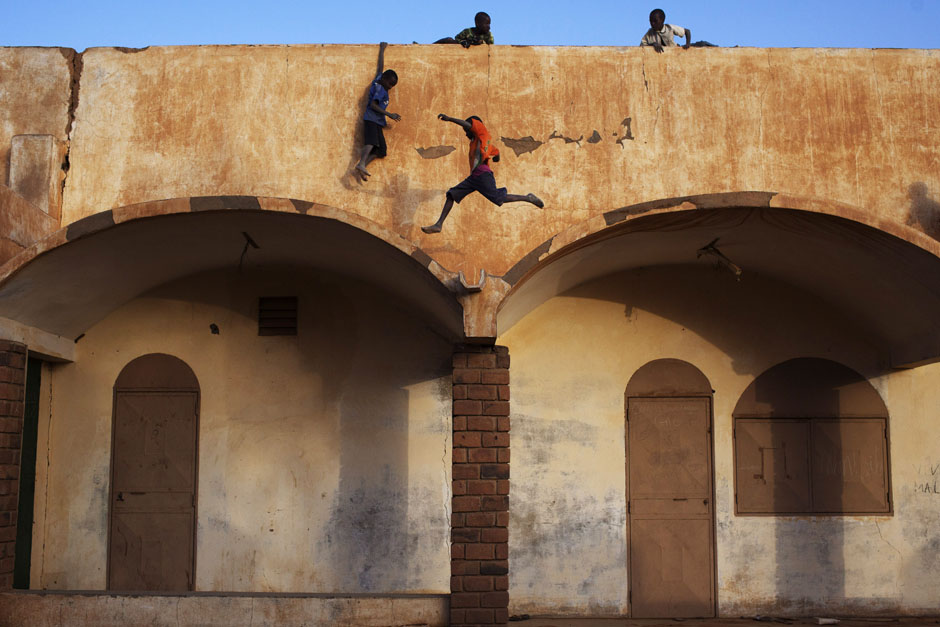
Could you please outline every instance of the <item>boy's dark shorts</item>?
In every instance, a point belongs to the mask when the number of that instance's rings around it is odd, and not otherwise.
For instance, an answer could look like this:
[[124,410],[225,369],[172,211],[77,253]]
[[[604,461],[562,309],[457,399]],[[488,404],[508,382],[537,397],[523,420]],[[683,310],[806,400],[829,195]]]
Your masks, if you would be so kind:
[[378,158],[384,158],[387,154],[387,146],[383,131],[383,127],[376,123],[368,120],[364,120],[364,145],[373,145],[372,153]]
[[495,178],[492,172],[483,172],[475,176],[471,175],[447,191],[447,195],[459,204],[463,198],[475,191],[480,193],[495,205],[500,206],[504,203],[507,195],[507,188],[496,188]]

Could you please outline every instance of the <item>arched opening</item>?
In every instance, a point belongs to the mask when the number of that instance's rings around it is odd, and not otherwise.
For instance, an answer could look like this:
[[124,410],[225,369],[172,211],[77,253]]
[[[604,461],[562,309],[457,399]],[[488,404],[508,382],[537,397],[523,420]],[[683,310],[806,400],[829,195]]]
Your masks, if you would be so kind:
[[627,489],[628,564],[631,616],[638,618],[668,618],[710,617],[715,615],[715,561],[712,432],[712,389],[707,379],[697,368],[686,362],[674,359],[659,359],[646,364],[635,373],[627,386],[625,397],[625,440]]
[[200,388],[192,369],[180,359],[167,354],[149,354],[137,358],[123,368],[114,385],[107,589],[123,591],[190,591],[194,587],[197,466]]

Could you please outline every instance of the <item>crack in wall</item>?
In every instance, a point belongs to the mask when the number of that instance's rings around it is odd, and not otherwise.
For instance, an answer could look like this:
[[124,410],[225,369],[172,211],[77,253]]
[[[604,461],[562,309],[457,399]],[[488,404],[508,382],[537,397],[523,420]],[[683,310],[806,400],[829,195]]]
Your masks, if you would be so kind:
[[65,152],[62,158],[61,169],[63,173],[60,185],[59,213],[61,225],[62,208],[64,208],[66,188],[70,167],[71,134],[73,130],[76,116],[76,111],[79,104],[79,95],[81,78],[83,70],[83,54],[71,49],[60,49],[68,64],[71,78],[70,85],[68,116],[65,132]]

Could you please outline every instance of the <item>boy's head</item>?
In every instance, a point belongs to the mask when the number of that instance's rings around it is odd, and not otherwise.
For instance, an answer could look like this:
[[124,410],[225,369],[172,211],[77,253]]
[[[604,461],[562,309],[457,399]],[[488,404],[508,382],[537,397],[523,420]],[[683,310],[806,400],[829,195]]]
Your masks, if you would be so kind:
[[485,34],[490,32],[491,20],[490,16],[484,12],[478,12],[475,16],[474,20],[475,22],[475,29],[478,33]]
[[649,18],[650,24],[654,31],[660,31],[663,29],[665,22],[665,12],[661,9],[654,9],[650,14]]
[[384,71],[381,76],[379,83],[387,90],[392,88],[396,85],[398,81],[398,77],[397,73],[393,70],[389,69]]

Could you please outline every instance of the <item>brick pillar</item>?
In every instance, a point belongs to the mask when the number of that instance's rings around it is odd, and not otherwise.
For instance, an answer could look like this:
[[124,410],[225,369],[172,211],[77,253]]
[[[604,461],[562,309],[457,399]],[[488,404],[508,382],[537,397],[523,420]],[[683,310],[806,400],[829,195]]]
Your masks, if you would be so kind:
[[508,620],[508,543],[510,450],[509,445],[509,356],[507,347],[466,345],[457,347],[453,359],[453,455],[452,464],[453,486],[452,509],[451,626],[505,624]]
[[0,340],[0,590],[12,589],[13,583],[14,560],[16,537],[17,507],[19,481],[21,441],[23,428],[26,357],[26,345],[8,341]]

